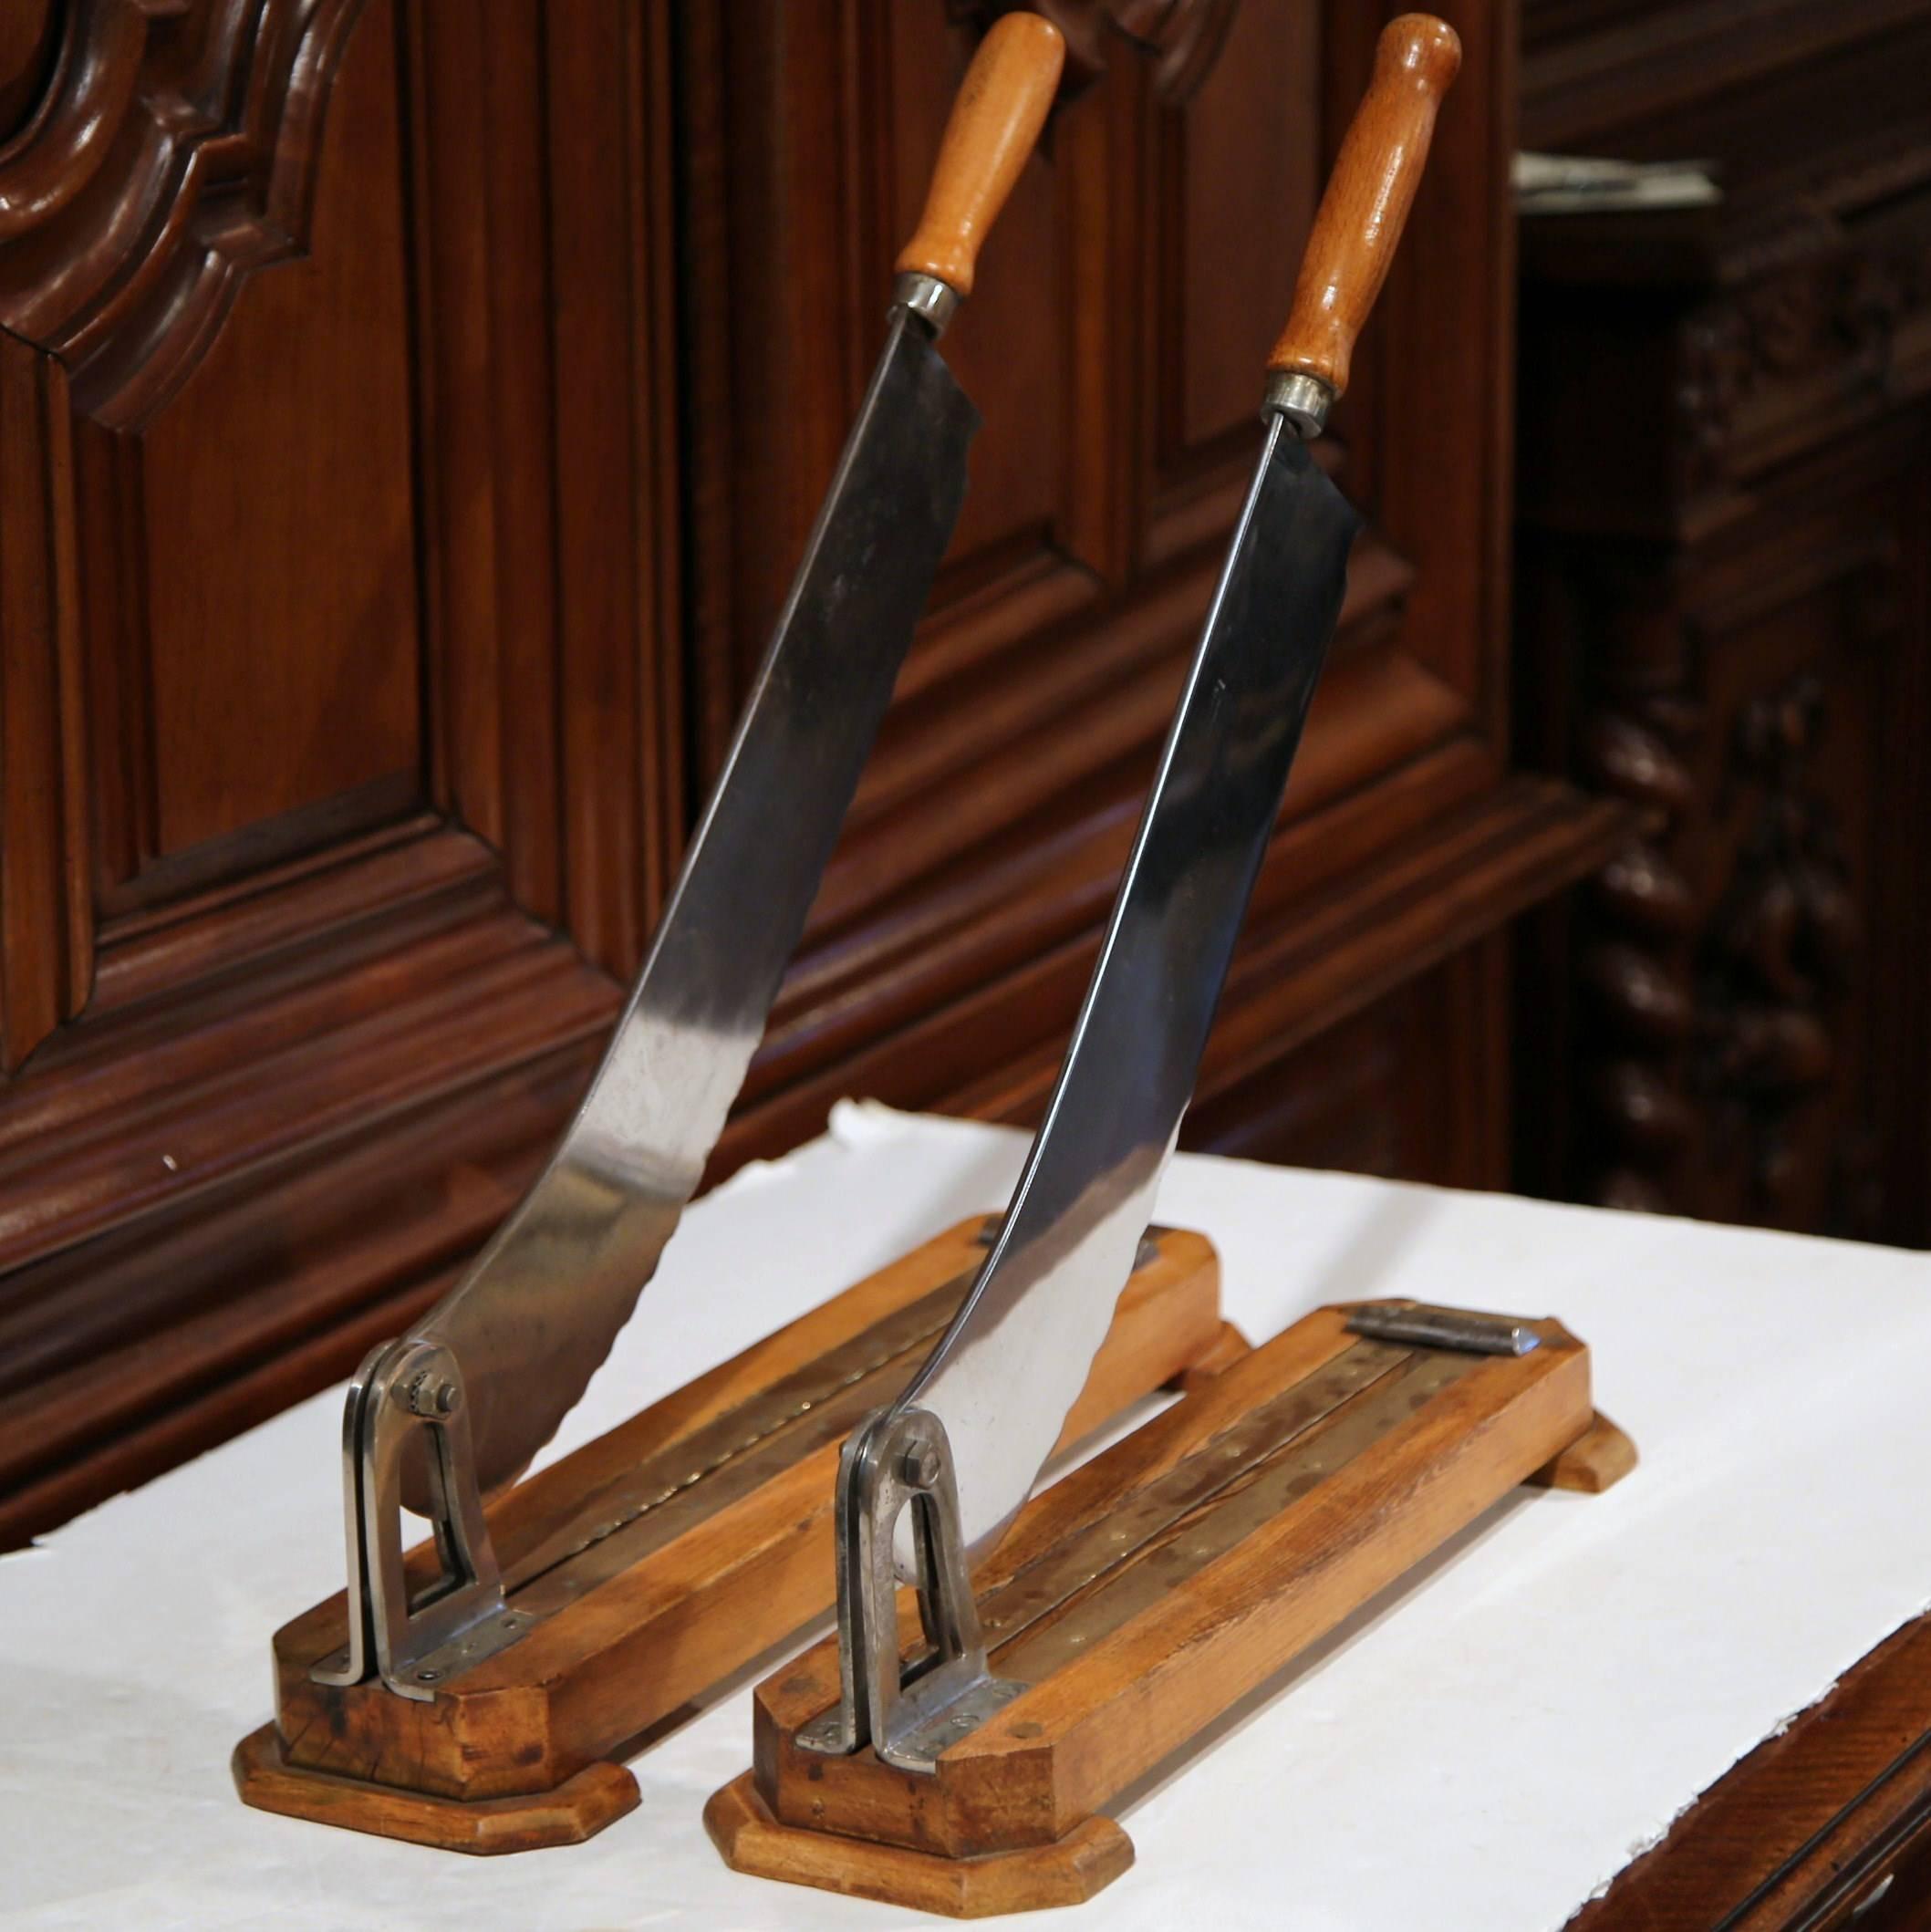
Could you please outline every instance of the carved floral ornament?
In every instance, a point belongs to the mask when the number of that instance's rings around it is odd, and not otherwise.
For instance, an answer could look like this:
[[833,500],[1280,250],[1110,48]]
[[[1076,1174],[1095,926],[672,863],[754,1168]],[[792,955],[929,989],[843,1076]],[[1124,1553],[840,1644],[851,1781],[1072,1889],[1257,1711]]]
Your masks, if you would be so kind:
[[1749,425],[1761,417],[1815,416],[1812,392],[1820,372],[1832,371],[1845,399],[1889,397],[1898,389],[1897,342],[1904,327],[1931,308],[1931,214],[1921,203],[1919,216],[1864,238],[1841,224],[1808,218],[1800,225],[1805,258],[1793,265],[1767,268],[1694,311],[1681,326],[1674,425],[1679,487],[1688,492],[1717,486],[1739,460],[1749,467]]
[[300,251],[306,237],[327,92],[363,0],[71,0],[45,13],[57,30],[39,96],[0,149],[0,325],[61,358],[82,411],[118,428],[131,425],[166,402],[213,340],[247,272]]
[[1124,46],[1153,62],[1155,91],[1170,105],[1186,101],[1211,69],[1224,45],[1240,0],[950,0],[953,15],[983,26],[1022,5],[1052,19],[1065,37],[1067,53],[1061,96],[1070,99],[1104,77],[1111,50]]

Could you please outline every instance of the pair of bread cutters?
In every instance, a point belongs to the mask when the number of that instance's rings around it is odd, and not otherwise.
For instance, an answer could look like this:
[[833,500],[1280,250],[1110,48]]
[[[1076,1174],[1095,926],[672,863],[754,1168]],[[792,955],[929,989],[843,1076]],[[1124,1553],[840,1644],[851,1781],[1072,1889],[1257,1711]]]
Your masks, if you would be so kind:
[[1103,1808],[1300,1651],[1525,1480],[1602,1489],[1634,1462],[1627,1440],[1593,1412],[1588,1351],[1556,1323],[1392,1301],[1323,1308],[1221,1371],[1073,1475],[1027,1501],[1107,1328],[1189,1098],[1215,1005],[1341,606],[1356,515],[1311,455],[1405,223],[1460,46],[1440,20],[1407,15],[1384,30],[1373,78],[1315,221],[1287,326],[1270,359],[1262,449],[1055,1090],[984,1268],[924,1366],[847,1440],[837,1478],[838,1632],[764,1681],[754,1697],[753,1768],[711,1799],[706,1825],[729,1864],[749,1873],[965,1916],[1080,1902],[1132,1863],[1131,1841]]
[[[636,1804],[637,1784],[619,1761],[649,1732],[831,1605],[832,1484],[839,1442],[860,1417],[894,1394],[958,1306],[984,1252],[982,1218],[956,1228],[504,1494],[584,1392],[657,1267],[742,1083],[960,511],[976,415],[934,345],[971,284],[978,248],[1034,145],[1060,78],[1063,42],[1049,22],[1015,13],[993,26],[964,80],[918,231],[899,259],[887,341],[728,758],[607,1056],[548,1168],[461,1281],[410,1333],[373,1352],[350,1386],[343,1437],[348,1588],[275,1635],[276,1719],[237,1747],[235,1781],[251,1805],[454,1849],[490,1853],[582,1840]],[[1077,1434],[1223,1351],[1213,1252],[1199,1237],[1162,1231],[1148,1238],[1070,1427]],[[429,1516],[434,1540],[404,1553],[402,1505]]]

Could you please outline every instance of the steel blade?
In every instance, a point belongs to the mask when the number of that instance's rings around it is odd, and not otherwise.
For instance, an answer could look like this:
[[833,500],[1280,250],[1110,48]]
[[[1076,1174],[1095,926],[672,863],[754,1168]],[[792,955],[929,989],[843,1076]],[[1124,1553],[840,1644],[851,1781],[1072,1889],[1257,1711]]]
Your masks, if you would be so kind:
[[[967,450],[980,421],[920,324],[899,313],[848,440],[730,752],[603,1064],[546,1169],[462,1278],[412,1333],[452,1348],[464,1370],[481,1485],[493,1488],[524,1469],[581,1396],[633,1310],[701,1178],[756,1047],[964,499]],[[404,1492],[413,1508],[426,1500],[413,1483]]]
[[959,1314],[896,1406],[935,1413],[949,1439],[968,1549],[981,1549],[1024,1502],[1103,1343],[1189,1099],[1237,933],[1279,809],[1294,752],[1341,607],[1356,514],[1276,415],[1181,696],[1064,1063],[995,1243]]

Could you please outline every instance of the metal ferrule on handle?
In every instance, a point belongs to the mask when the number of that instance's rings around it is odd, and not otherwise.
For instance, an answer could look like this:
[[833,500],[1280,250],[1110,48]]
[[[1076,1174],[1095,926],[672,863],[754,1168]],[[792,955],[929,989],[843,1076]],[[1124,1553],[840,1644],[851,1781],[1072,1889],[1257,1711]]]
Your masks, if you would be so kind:
[[1311,442],[1324,432],[1337,393],[1321,378],[1299,370],[1271,375],[1263,399],[1262,418],[1280,417],[1301,441]]
[[895,280],[892,306],[922,322],[934,340],[943,334],[961,305],[961,296],[949,284],[936,276],[919,271],[900,273]]

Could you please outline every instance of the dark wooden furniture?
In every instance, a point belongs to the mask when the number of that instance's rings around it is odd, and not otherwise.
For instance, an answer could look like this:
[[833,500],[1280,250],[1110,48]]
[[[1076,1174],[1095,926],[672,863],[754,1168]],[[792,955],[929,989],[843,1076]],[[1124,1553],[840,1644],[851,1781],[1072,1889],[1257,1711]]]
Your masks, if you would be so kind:
[[1522,1003],[1524,1168],[1541,1189],[1609,1202],[1916,1244],[1931,1240],[1931,983],[1923,969],[1931,927],[1922,838],[1931,798],[1931,16],[1885,0],[1530,1],[1524,15],[1522,140],[1530,149],[1716,162],[1721,204],[1667,216],[1548,216],[1524,222],[1520,338],[1517,713],[1523,757],[1651,811],[1653,833],[1621,855],[1531,955]]
[[[1548,218],[1524,223],[1520,333],[1517,716],[1523,755],[1648,809],[1653,826],[1524,949],[1523,1165],[1547,1189],[1609,1201],[1918,1243],[1931,1238],[1931,1142],[1923,1096],[1931,1044],[1924,861],[1931,662],[1931,17],[1886,0],[1526,0],[1522,74],[1522,144],[1554,151],[1717,161],[1725,198],[1716,210],[1660,217]],[[1931,1624],[1919,1620],[1873,1652],[1822,1701],[1742,1761],[1572,1923],[1575,1932],[1898,1932],[1931,1922]]]
[[[434,1295],[516,1196],[592,1066],[749,679],[882,328],[877,300],[985,9],[928,0],[24,0],[0,30],[0,1542],[19,1539],[327,1384]],[[1252,450],[1254,377],[1282,313],[1318,180],[1365,78],[1380,13],[1338,0],[1064,3],[1076,87],[1014,198],[948,351],[988,416],[960,538],[716,1171],[810,1136],[844,1093],[1023,1121],[1048,1085]],[[1196,1146],[1499,1184],[1508,1173],[1507,921],[1608,853],[1618,810],[1511,767],[1506,688],[1513,16],[1474,0],[1457,17],[1468,54],[1408,239],[1335,425],[1341,479],[1370,513],[1339,649],[1270,856],[1189,1132]]]
[[1636,1861],[1568,1923],[1572,1932],[1915,1932],[1931,1921],[1931,1618],[1908,1625],[1859,1663],[1827,1697],[1742,1761],[1677,1822],[1662,1844]]

